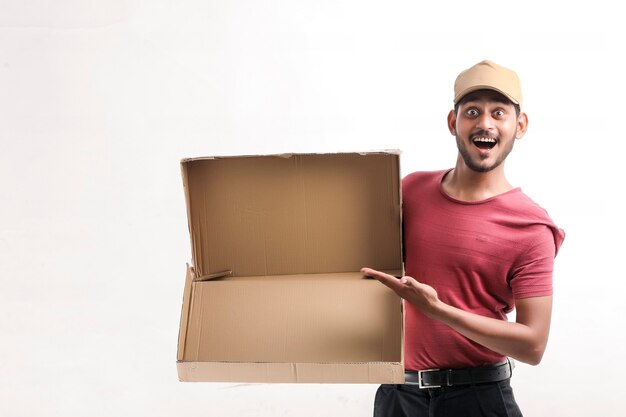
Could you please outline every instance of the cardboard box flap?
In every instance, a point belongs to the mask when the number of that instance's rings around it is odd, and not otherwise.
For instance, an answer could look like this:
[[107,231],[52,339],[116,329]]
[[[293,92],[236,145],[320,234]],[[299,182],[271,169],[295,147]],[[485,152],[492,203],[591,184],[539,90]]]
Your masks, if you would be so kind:
[[317,154],[293,154],[261,156],[185,159],[181,163],[186,195],[193,260],[198,277],[230,270],[232,277],[341,272],[354,272],[367,265],[377,269],[402,270],[401,247],[399,154],[392,152]]

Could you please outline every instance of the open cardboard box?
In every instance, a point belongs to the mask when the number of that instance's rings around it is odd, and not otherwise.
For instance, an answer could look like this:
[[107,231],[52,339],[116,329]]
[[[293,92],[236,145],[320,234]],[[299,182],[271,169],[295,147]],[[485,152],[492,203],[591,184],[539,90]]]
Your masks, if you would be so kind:
[[403,348],[403,316],[401,299],[376,280],[364,278],[359,270],[366,266],[396,274],[402,274],[401,200],[398,151],[331,154],[299,154],[185,159],[181,163],[187,206],[194,268],[188,268],[184,294],[178,348],[178,374],[181,381],[345,383],[404,383]]

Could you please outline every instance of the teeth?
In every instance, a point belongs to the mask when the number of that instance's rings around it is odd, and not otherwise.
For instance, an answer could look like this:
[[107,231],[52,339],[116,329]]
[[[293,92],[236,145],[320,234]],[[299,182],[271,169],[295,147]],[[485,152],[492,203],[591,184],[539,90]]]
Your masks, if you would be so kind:
[[480,137],[478,138],[474,138],[473,141],[478,142],[495,143],[496,141],[496,139],[494,138],[490,138]]

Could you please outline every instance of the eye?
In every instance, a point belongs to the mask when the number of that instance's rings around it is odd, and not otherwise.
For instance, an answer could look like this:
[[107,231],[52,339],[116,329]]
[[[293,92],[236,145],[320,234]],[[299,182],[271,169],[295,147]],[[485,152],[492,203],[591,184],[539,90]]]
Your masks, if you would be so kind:
[[466,110],[465,114],[469,117],[474,118],[472,117],[477,117],[479,114],[478,110],[474,108],[469,108],[471,109]]
[[504,117],[505,113],[503,110],[499,109],[494,112],[494,116],[498,118]]

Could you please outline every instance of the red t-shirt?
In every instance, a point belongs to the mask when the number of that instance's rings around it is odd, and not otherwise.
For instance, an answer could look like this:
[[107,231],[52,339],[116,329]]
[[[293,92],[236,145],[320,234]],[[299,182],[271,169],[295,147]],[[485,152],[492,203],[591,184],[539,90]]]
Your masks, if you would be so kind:
[[[504,320],[514,307],[516,299],[552,295],[552,275],[554,258],[564,238],[564,232],[556,226],[545,211],[517,188],[485,200],[476,202],[465,202],[454,199],[444,192],[441,183],[446,171],[416,172],[405,177],[402,182],[405,264],[406,274],[434,288],[443,302],[472,313]],[[459,368],[491,364],[503,360],[503,356],[470,340],[441,322],[428,318],[409,303],[405,303],[405,368],[411,370],[442,368]]]

